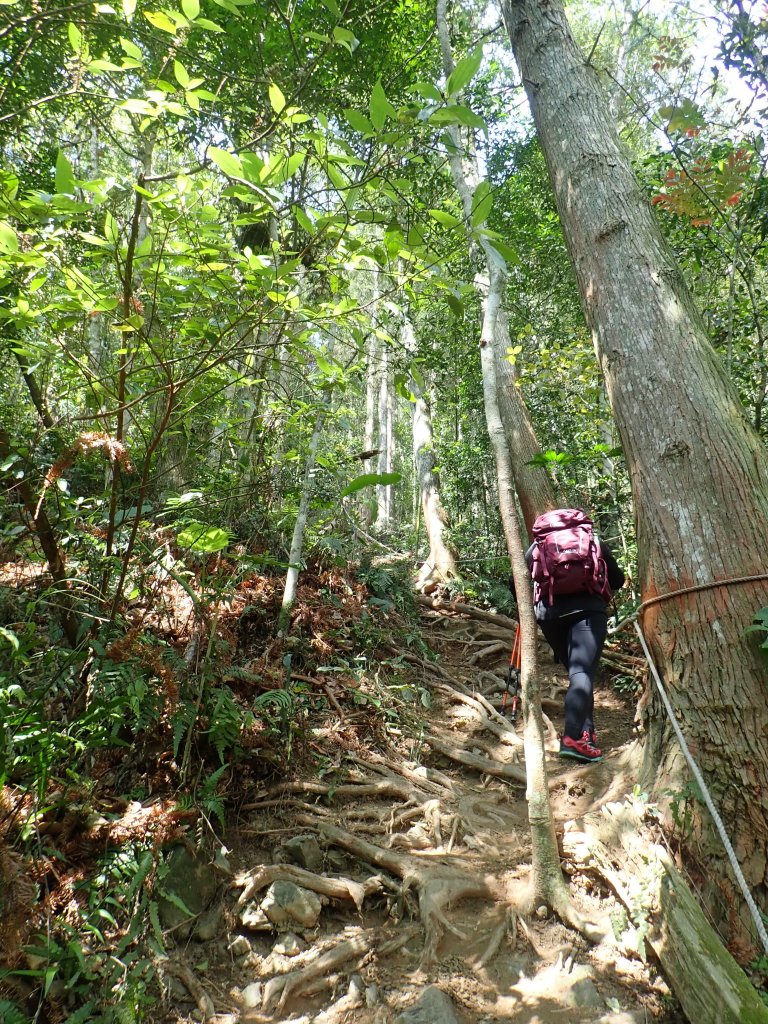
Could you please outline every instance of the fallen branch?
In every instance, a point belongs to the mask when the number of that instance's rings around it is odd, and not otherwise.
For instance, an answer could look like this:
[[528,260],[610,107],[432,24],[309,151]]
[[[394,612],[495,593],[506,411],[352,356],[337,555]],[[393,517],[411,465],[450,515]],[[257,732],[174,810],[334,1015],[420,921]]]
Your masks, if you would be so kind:
[[203,1021],[208,1021],[216,1015],[215,1007],[210,997],[197,979],[188,965],[167,959],[163,965],[164,970],[179,980],[187,989],[194,1000],[202,1016]]

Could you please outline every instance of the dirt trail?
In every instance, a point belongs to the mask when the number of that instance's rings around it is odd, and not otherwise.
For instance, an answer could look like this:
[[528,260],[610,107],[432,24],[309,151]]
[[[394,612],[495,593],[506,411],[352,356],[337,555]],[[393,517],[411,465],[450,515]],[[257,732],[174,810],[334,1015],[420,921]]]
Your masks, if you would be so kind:
[[[388,681],[414,702],[409,729],[395,723],[372,734],[369,715],[350,713],[340,705],[338,721],[317,731],[325,756],[320,772],[262,788],[248,799],[226,837],[233,877],[224,894],[224,922],[214,941],[187,943],[175,982],[175,1011],[157,1018],[165,1022],[207,1018],[221,1024],[428,1024],[517,1022],[521,1024],[671,1022],[683,1020],[654,964],[642,961],[627,934],[593,948],[542,909],[527,920],[516,913],[529,874],[530,846],[519,741],[511,724],[497,715],[511,634],[490,622],[424,609],[423,637],[439,659],[434,663],[408,650],[401,651],[401,675]],[[622,752],[632,740],[633,697],[618,692],[604,667],[596,694],[596,725],[607,759],[600,765],[575,766],[556,757],[565,676],[543,649],[545,710],[554,726],[548,741],[552,795],[558,828],[603,800],[622,798],[634,785],[621,771]],[[624,912],[610,894],[566,863],[575,904],[592,921],[626,923]],[[631,655],[609,654],[615,666],[632,664]],[[441,1002],[423,990],[431,984],[443,991]]]

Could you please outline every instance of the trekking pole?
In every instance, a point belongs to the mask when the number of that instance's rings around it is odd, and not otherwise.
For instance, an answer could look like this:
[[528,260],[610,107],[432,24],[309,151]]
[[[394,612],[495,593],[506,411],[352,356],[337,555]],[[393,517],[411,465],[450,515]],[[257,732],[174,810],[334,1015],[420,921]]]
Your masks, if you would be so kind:
[[502,701],[501,714],[506,716],[508,699],[510,704],[509,718],[513,725],[516,721],[520,692],[521,638],[519,622],[516,627],[515,634]]

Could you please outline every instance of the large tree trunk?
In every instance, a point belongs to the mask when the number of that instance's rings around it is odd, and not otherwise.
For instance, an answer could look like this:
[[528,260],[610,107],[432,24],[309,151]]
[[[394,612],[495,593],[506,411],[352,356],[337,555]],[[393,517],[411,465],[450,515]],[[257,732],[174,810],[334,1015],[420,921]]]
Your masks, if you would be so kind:
[[[638,523],[639,575],[644,600],[683,588],[765,573],[765,539],[768,534],[768,458],[716,356],[683,281],[621,147],[596,76],[573,40],[559,0],[503,0],[502,11],[535,119],[582,298],[629,467]],[[743,634],[757,610],[768,604],[768,584],[765,580],[703,590],[653,604],[643,615],[643,626],[684,731],[722,813],[746,877],[764,906],[768,889],[768,708],[765,670],[752,639]],[[696,836],[708,861],[705,894],[711,912],[724,916],[721,890],[731,876],[709,820],[698,820]],[[651,708],[647,763],[666,788],[677,750],[657,705]],[[729,901],[744,908],[740,896]]]

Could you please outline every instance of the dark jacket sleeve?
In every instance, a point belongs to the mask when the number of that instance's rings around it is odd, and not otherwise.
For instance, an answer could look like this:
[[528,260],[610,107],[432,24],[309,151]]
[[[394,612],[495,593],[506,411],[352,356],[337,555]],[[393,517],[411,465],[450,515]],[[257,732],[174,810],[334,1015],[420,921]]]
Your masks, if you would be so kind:
[[625,574],[616,561],[609,547],[602,541],[600,541],[601,554],[606,563],[608,582],[613,592],[615,592],[623,586],[625,581]]

